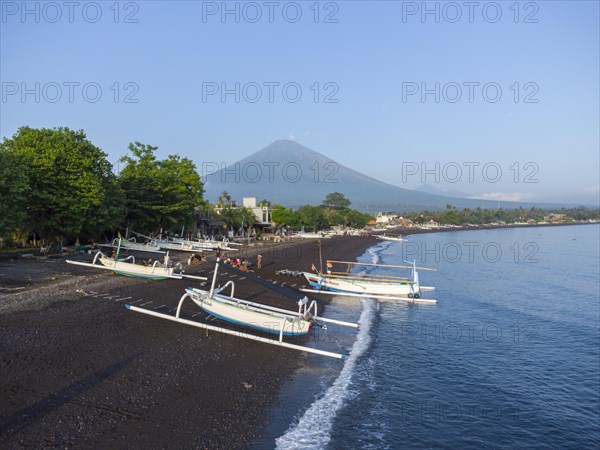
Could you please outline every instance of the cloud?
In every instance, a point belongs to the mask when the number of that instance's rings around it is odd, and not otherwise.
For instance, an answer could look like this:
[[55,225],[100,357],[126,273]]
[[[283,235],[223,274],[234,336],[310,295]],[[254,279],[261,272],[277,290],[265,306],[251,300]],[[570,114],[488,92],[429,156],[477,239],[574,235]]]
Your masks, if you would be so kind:
[[296,139],[294,135],[292,134],[294,133],[290,133],[288,139],[288,140],[293,141]]
[[494,193],[486,193],[476,196],[467,197],[471,199],[483,200],[506,201],[511,201],[515,202],[535,199],[537,195],[517,192],[507,193],[496,192]]
[[309,130],[305,131],[304,134],[305,136],[310,134],[312,132]]
[[595,185],[597,186],[590,186],[583,189],[583,193],[588,194],[599,195],[600,193],[600,185]]

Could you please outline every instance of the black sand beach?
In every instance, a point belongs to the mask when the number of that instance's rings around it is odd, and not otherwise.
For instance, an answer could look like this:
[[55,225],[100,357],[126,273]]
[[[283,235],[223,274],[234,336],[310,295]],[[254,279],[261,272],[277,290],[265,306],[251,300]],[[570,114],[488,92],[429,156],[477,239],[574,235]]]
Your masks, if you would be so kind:
[[[269,420],[268,412],[276,401],[279,388],[290,374],[302,365],[306,357],[303,353],[202,330],[127,311],[123,304],[133,303],[144,308],[167,312],[176,307],[185,287],[200,282],[175,280],[153,281],[136,279],[65,264],[64,258],[10,259],[4,256],[0,261],[0,445],[4,448],[89,448],[244,448],[258,436]],[[255,265],[257,253],[262,254],[262,269],[252,273],[264,280],[297,289],[305,284],[304,279],[275,274],[279,269],[309,270],[313,263],[318,264],[317,243],[313,240],[247,247],[241,253]],[[234,279],[236,286],[236,296],[294,309],[294,302],[246,278],[239,271],[220,272],[219,284]],[[323,259],[354,260],[377,240],[364,237],[336,237],[323,240]],[[192,268],[187,272],[208,275],[212,272],[214,257],[209,257],[209,262]],[[191,317],[200,310],[190,303],[183,307],[186,317]],[[172,259],[185,261],[189,254],[173,252]],[[91,255],[77,255],[78,259],[91,261]]]

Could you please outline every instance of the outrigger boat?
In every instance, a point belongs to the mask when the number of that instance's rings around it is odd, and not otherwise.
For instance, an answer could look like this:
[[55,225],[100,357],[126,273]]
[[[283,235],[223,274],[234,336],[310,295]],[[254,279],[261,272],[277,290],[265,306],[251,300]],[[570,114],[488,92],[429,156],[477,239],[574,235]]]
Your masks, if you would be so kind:
[[[330,323],[357,328],[358,324],[320,317],[317,313],[317,304],[314,300],[309,303],[307,296],[298,301],[298,312],[239,299],[234,296],[235,286],[233,281],[228,281],[223,287],[215,288],[219,263],[217,259],[212,280],[210,291],[193,288],[187,288],[184,294],[180,299],[175,316],[137,307],[132,305],[125,305],[129,310],[205,329],[249,339],[269,344],[341,359],[346,359],[347,355],[327,351],[290,343],[282,341],[284,336],[297,336],[306,335],[315,326],[327,330],[326,323]],[[195,304],[211,316],[236,324],[245,326],[260,331],[278,335],[278,340],[270,338],[181,318],[182,305],[187,298],[191,299]],[[221,294],[228,286],[231,290],[229,296]]]
[[[121,259],[117,258],[121,247],[118,245],[116,254],[114,258],[108,257],[101,252],[97,252],[92,263],[86,263],[78,261],[66,260],[68,264],[77,265],[99,269],[109,270],[121,275],[156,280],[190,278],[202,280],[207,280],[207,278],[188,275],[183,274],[181,264],[178,264],[174,267],[170,267],[166,264],[162,264],[157,260],[150,266],[135,264],[135,257],[132,255]],[[168,252],[164,259],[166,263],[168,260]],[[175,269],[179,269],[179,273],[175,273]]]
[[[423,303],[436,303],[436,300],[422,298],[422,293],[434,291],[435,287],[420,286],[418,270],[429,270],[434,271],[435,269],[416,267],[414,260],[411,266],[389,265],[339,261],[327,261],[327,272],[322,273],[313,268],[317,273],[303,272],[303,274],[313,289],[301,289],[301,291],[321,294],[336,295],[342,294],[350,296],[367,297],[386,299],[392,299]],[[411,278],[387,275],[351,274],[344,272],[332,272],[328,269],[335,264],[346,264],[350,267],[355,265],[411,269]]]
[[398,242],[402,242],[405,240],[399,236],[395,237],[396,236],[386,236],[385,233],[382,235],[378,235],[377,238],[381,240],[394,241]]
[[118,238],[114,239],[111,244],[102,244],[101,247],[118,247],[123,248],[127,250],[148,252],[165,254],[165,252],[160,250],[160,247],[157,245],[155,240],[153,240],[148,243],[143,244],[135,242],[137,238],[133,237],[127,240],[121,240]]
[[203,251],[211,251],[219,248],[222,250],[233,251],[237,251],[237,249],[228,246],[226,242],[214,241],[192,241],[179,238],[169,238],[166,240],[156,243],[163,249],[194,252]]

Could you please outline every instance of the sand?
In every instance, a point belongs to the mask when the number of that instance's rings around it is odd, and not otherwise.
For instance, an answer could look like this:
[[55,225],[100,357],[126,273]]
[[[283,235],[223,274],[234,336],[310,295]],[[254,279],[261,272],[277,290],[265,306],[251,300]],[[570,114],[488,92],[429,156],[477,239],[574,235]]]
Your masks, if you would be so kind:
[[[172,313],[186,287],[200,282],[172,280],[158,281],[142,280],[65,264],[64,258],[4,259],[0,260],[0,444],[4,448],[78,447],[123,448],[244,448],[257,438],[268,424],[279,390],[285,381],[307,361],[303,353],[202,330],[127,311],[125,303]],[[255,265],[258,252],[262,255],[262,268],[251,273],[276,286],[284,285],[294,290],[307,285],[303,278],[275,274],[281,269],[308,270],[314,262],[318,267],[318,248],[314,240],[244,247],[240,253]],[[233,278],[236,285],[236,296],[294,309],[294,302],[232,270],[220,272],[219,284]],[[337,237],[323,240],[323,259],[354,260],[377,241],[372,237]],[[210,275],[215,257],[209,257],[209,262],[190,268],[189,273]],[[183,310],[189,318],[201,311],[190,302]],[[188,254],[171,252],[172,258],[186,262]],[[92,255],[71,256],[83,261],[91,261]],[[204,320],[204,313],[192,320]],[[303,337],[292,341],[301,344]]]

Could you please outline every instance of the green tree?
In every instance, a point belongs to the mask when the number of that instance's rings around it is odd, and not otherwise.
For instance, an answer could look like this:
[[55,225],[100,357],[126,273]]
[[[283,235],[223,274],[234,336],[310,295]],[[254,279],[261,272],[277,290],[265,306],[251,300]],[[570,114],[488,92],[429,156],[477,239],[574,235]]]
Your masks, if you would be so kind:
[[224,207],[233,205],[232,204],[232,199],[229,193],[225,190],[220,194],[220,195],[217,201],[216,205],[220,207]]
[[245,207],[238,207],[237,212],[240,222],[246,227],[251,227],[256,223],[257,219],[253,212],[251,208]]
[[279,227],[287,225],[292,225],[294,218],[294,213],[291,208],[287,208],[279,204],[275,204],[272,211],[271,216],[272,219]]
[[86,233],[94,235],[115,224],[121,219],[124,211],[122,205],[123,196],[104,152],[90,142],[83,131],[74,131],[67,128],[37,129],[22,126],[11,139],[5,139],[0,146],[3,153],[8,153],[21,162],[24,176],[27,181],[27,200],[26,205],[27,227],[29,231],[38,233],[43,237],[59,234],[75,234]]
[[309,205],[303,205],[295,211],[292,226],[298,228],[303,227],[317,231],[326,228],[330,225],[325,215],[323,208]]
[[322,204],[322,206],[330,207],[335,209],[348,208],[351,204],[350,200],[346,199],[342,193],[336,192],[328,194]]
[[221,211],[219,215],[221,220],[225,222],[230,228],[237,227],[241,225],[241,221],[239,221],[239,217],[236,211],[236,208],[230,205],[226,205]]
[[23,162],[14,152],[9,152],[0,145],[0,236],[7,236],[9,233],[18,229],[25,229],[27,225],[27,214],[26,209],[27,205],[28,181],[26,174],[26,167]]
[[125,194],[127,209],[126,221],[128,226],[135,229],[147,231],[162,228],[168,229],[173,226],[188,225],[193,221],[195,209],[202,202],[203,184],[194,164],[187,158],[171,155],[166,160],[157,160],[155,156],[156,147],[135,142],[129,145],[129,150],[133,156],[125,156],[120,159],[126,164],[119,177],[120,184]]

